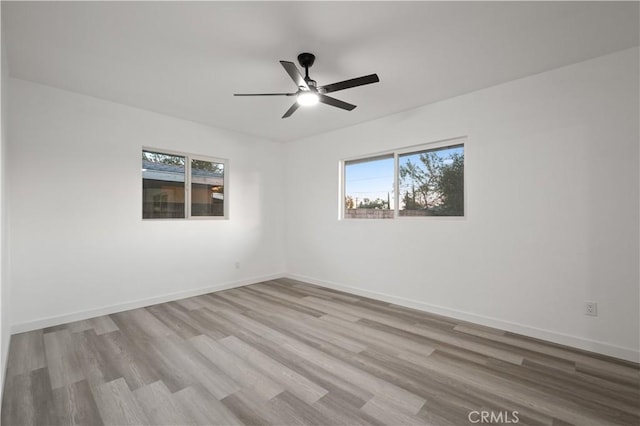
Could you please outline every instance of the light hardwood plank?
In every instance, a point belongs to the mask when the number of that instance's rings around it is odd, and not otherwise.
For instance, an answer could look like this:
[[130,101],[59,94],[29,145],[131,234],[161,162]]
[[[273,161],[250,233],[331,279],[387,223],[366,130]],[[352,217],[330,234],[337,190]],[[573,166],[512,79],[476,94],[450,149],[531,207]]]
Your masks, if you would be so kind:
[[329,392],[308,379],[262,353],[234,336],[230,336],[220,340],[221,344],[259,370],[270,378],[295,394],[304,401],[310,404],[316,401]]
[[18,334],[11,336],[11,345],[7,363],[7,375],[15,375],[27,373],[45,367],[46,363],[44,347],[43,333],[42,329]]
[[254,390],[256,394],[266,401],[271,399],[285,390],[284,387],[277,383],[267,376],[253,367],[248,363],[225,347],[207,336],[199,336],[194,338],[190,339],[190,343],[201,353],[222,370],[226,372],[233,381],[245,388],[250,388]]
[[81,381],[53,390],[53,398],[55,409],[57,416],[57,423],[67,425],[76,425],[80,426],[93,425],[102,425],[103,422],[87,381]]
[[162,381],[158,381],[137,389],[133,393],[138,404],[151,423],[155,425],[195,425],[197,422],[191,418],[189,411],[184,410],[182,405],[176,404],[172,395]]
[[212,395],[199,383],[181,390],[173,394],[175,400],[183,406],[186,411],[190,413],[190,417],[194,420],[195,424],[205,426],[212,425],[229,426],[242,425],[243,423],[238,417],[221,402]]
[[153,424],[145,415],[133,394],[127,385],[124,379],[121,378],[99,386],[93,390],[95,401],[104,423],[110,425],[132,425]]
[[44,342],[47,365],[49,370],[52,388],[54,389],[86,379],[77,353],[74,349],[71,333],[66,329],[44,334]]

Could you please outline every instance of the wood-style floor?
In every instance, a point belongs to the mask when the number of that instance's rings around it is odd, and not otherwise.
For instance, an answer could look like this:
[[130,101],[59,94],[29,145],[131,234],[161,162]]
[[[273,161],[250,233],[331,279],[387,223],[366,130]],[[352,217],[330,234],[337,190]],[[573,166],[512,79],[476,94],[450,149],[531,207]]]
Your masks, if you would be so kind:
[[352,295],[283,279],[25,333],[12,336],[2,408],[2,425],[110,424],[231,425],[356,425],[401,424],[462,425],[495,423],[557,425],[640,424],[640,373],[637,365]]

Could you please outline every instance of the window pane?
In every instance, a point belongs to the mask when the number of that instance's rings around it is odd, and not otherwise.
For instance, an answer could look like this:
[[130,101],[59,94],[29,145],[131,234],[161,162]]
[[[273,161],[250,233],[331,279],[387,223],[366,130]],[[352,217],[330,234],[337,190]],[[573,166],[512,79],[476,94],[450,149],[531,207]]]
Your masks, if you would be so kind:
[[400,216],[464,216],[464,145],[456,145],[436,149],[406,154],[399,156],[399,168]]
[[195,159],[191,161],[191,185],[192,189],[191,196],[191,216],[224,216],[224,164]]
[[345,167],[345,218],[365,218],[382,219],[393,218],[393,212],[394,160],[393,156],[385,156],[376,158],[346,162]]
[[185,218],[185,157],[147,151],[142,151],[143,193],[143,218]]

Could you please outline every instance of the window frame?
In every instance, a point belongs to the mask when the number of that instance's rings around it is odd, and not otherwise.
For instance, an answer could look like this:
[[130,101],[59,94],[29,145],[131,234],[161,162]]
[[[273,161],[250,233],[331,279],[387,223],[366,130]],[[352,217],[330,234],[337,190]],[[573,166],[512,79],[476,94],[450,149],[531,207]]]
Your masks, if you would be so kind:
[[[144,209],[141,210],[142,221],[169,221],[192,220],[229,220],[228,180],[229,160],[221,158],[172,150],[146,146],[142,146],[140,152],[146,151],[161,154],[180,156],[185,158],[185,178],[184,185],[185,207],[185,217],[173,218],[144,218]],[[191,164],[192,160],[206,161],[223,165],[223,216],[191,216],[192,205],[191,194],[192,181],[191,170]]]
[[[393,219],[397,219],[402,221],[409,220],[464,220],[468,217],[467,188],[467,143],[468,139],[466,135],[419,144],[363,155],[348,157],[339,161],[339,199],[338,220],[347,222],[354,221],[389,221],[389,218],[347,218],[345,202],[346,195],[346,167],[348,163],[361,162],[373,160],[385,157],[393,156],[394,162],[393,188],[394,194],[392,200],[394,206],[393,211]],[[463,189],[464,213],[462,216],[402,216],[399,214],[400,210],[399,185],[399,157],[403,155],[439,149],[440,148],[462,146],[464,151],[463,163],[464,171]]]

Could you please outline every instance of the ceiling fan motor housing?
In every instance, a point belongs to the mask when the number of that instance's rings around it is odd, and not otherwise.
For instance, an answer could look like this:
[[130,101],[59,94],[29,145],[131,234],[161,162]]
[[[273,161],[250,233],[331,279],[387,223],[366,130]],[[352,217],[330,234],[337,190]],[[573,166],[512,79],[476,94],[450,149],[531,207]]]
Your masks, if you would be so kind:
[[308,53],[305,52],[298,55],[298,60],[301,67],[306,68],[311,67],[314,63],[315,59],[315,55]]

